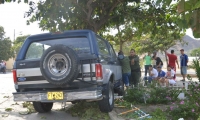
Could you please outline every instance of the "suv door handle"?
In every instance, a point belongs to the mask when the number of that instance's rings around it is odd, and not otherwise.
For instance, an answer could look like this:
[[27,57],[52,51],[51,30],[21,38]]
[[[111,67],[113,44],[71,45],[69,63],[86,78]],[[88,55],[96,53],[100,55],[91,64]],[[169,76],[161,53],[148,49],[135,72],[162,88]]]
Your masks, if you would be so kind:
[[23,66],[25,65],[25,63],[21,63],[18,65]]

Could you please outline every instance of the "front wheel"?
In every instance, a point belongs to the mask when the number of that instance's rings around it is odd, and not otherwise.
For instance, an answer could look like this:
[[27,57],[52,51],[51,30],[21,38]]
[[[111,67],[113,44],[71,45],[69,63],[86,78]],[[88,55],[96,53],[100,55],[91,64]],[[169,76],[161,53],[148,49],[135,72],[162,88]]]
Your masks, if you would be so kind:
[[37,102],[33,102],[33,106],[36,111],[40,113],[43,113],[50,112],[53,106],[53,103],[47,103]]
[[113,110],[114,106],[114,94],[113,85],[110,81],[106,86],[105,90],[103,92],[103,96],[105,96],[103,99],[98,102],[99,104],[99,108],[101,112],[106,112],[104,113],[111,112]]

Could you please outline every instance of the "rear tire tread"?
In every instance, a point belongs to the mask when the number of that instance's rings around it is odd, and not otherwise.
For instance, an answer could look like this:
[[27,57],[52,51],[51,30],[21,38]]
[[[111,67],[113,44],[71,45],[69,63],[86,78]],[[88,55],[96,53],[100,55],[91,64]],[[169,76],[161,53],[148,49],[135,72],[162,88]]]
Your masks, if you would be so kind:
[[53,106],[53,103],[45,103],[37,102],[33,102],[33,104],[34,108],[37,112],[42,113],[50,112]]
[[[113,86],[111,82],[109,82],[106,86],[106,88],[104,92],[103,91],[103,95],[105,95],[105,97],[101,100],[99,102],[99,108],[101,112],[103,112],[107,113],[112,111],[114,107],[114,93]],[[109,91],[111,87],[113,98],[112,105],[110,105],[109,100]]]

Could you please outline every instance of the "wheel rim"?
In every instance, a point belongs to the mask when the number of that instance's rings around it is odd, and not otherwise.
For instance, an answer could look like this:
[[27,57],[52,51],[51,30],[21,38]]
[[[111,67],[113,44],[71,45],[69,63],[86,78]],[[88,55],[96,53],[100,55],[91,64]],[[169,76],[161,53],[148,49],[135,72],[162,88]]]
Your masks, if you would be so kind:
[[61,76],[65,74],[66,75],[68,75],[71,67],[71,63],[70,65],[71,62],[68,56],[66,57],[68,57],[67,59],[64,55],[60,54],[56,54],[52,55],[49,59],[47,65],[48,63],[48,69],[52,75],[57,76]]
[[109,102],[111,106],[113,102],[113,93],[111,88],[109,88]]

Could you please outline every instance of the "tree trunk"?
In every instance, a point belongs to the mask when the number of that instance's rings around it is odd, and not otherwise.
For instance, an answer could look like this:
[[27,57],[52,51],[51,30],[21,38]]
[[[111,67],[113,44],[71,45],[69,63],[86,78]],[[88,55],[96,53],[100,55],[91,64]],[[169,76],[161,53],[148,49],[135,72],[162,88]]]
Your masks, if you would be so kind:
[[168,66],[168,62],[167,55],[165,52],[166,64],[167,65],[166,68]]
[[[119,41],[120,45],[120,51],[122,51],[123,43],[122,38],[120,33],[119,35],[120,43]],[[119,34],[120,32],[119,25],[116,25],[118,32]]]
[[122,48],[123,46],[123,42],[120,38],[120,50],[121,52],[123,48]]

